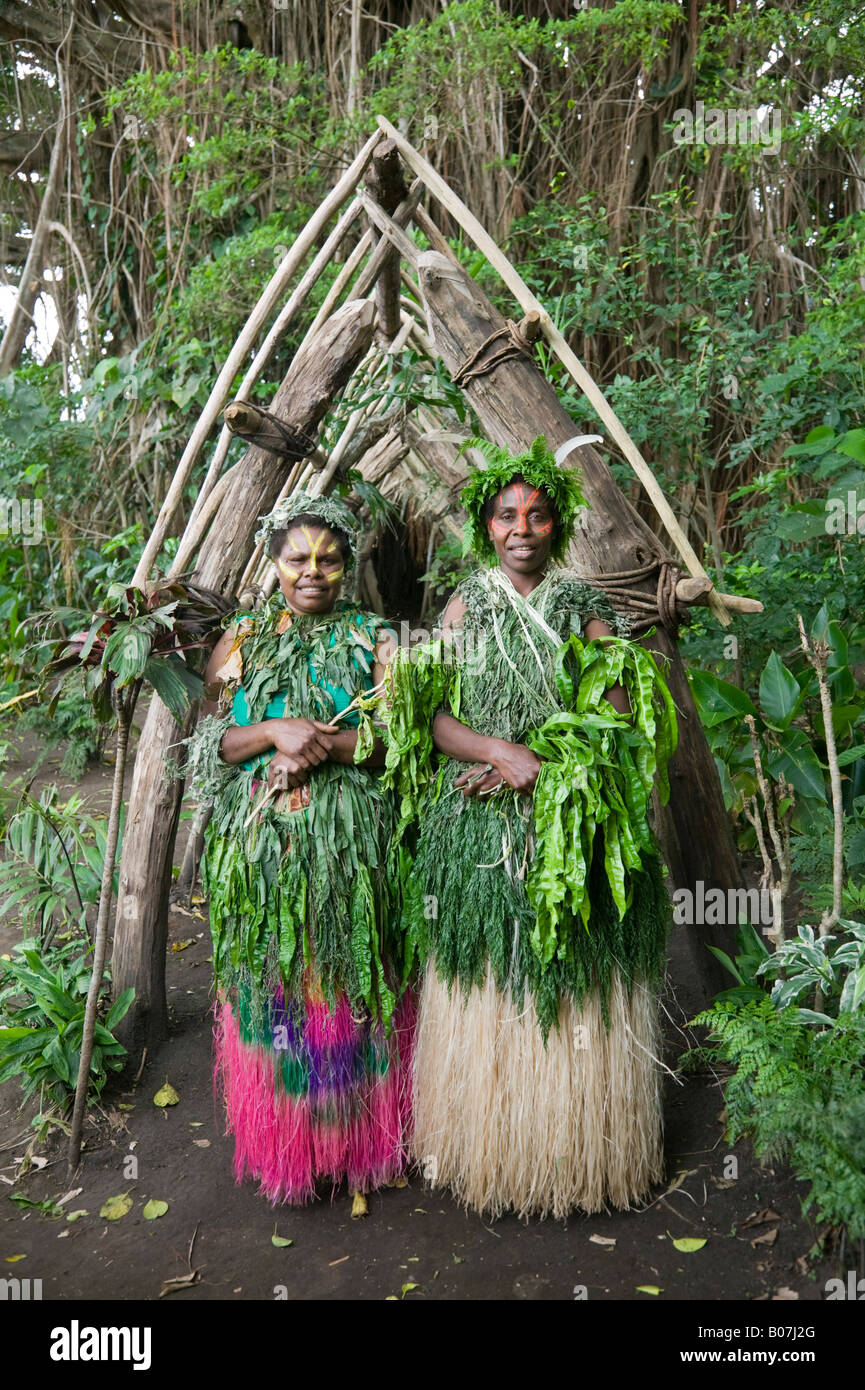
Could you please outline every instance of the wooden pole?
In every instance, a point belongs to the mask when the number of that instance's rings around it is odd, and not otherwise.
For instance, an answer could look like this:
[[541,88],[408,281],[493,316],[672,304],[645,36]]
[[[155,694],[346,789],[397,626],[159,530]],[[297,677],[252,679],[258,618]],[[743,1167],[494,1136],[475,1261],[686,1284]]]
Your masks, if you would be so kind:
[[[182,794],[182,783],[164,776],[164,753],[188,732],[195,719],[192,711],[180,728],[160,699],[153,696],[136,755],[121,861],[113,959],[113,983],[117,994],[131,985],[136,989],[136,1000],[117,1032],[131,1053],[142,1044],[152,1045],[165,1033],[167,1018],[164,982],[168,905],[174,844]],[[374,305],[364,300],[350,302],[329,319],[316,341],[297,354],[269,409],[309,433],[314,431],[367,352],[373,337]],[[250,553],[259,516],[270,510],[285,480],[285,461],[252,445],[233,471],[230,485],[200,552],[197,575],[201,585],[232,596]]]
[[[374,152],[365,179],[366,187],[387,214],[392,215],[406,195],[404,168],[396,146],[392,140],[385,140]],[[382,265],[375,284],[375,293],[381,339],[389,343],[400,329],[399,297],[400,277],[400,257],[398,252],[392,250]],[[375,229],[372,242],[377,245],[381,236]]]
[[[405,161],[469,236],[501,277],[525,312],[536,311],[539,315],[543,333],[552,350],[584,393],[645,488],[668,534],[691,575],[708,579],[706,572],[679,524],[651,469],[600,390],[574,353],[544,307],[528,287],[479,221],[449,187],[437,172],[383,116],[378,116],[378,125],[398,147]],[[709,595],[709,606],[720,623],[727,627],[731,619],[713,587]]]
[[[671,794],[669,805],[659,814],[657,830],[674,885],[697,892],[696,883],[725,890],[742,886],[739,865],[714,760],[703,733],[677,646],[665,629],[659,628],[651,646],[666,659],[666,676],[679,712],[680,746],[670,768]],[[657,538],[618,488],[606,462],[591,446],[580,445],[568,456],[567,465],[579,461],[589,508],[582,517],[573,541],[570,559],[581,572],[596,574],[626,570],[668,558]],[[544,434],[553,450],[580,432],[562,407],[552,386],[525,356],[502,361],[491,373],[470,380],[463,389],[490,440],[516,451],[527,448],[538,434]],[[420,285],[436,350],[452,374],[491,333],[504,326],[504,320],[476,283],[460,268],[437,252],[426,252],[419,260]],[[734,926],[690,927],[689,935],[700,980],[708,997],[723,987],[723,971],[705,946],[709,944],[734,951]],[[642,586],[652,595],[657,583]]]
[[167,533],[201,449],[229,395],[234,380],[254,343],[263,324],[320,233],[357,186],[376,147],[384,137],[378,130],[367,141],[349,167],[307,223],[266,287],[233,346],[212,390],[210,396],[185,448],[132,581],[133,585],[142,588]]
[[[358,199],[353,199],[283,307],[246,372],[236,394],[241,398],[248,397],[293,318],[332,259],[333,255],[359,214],[362,205]],[[187,531],[200,535],[199,516],[221,471],[233,437],[229,428],[223,427],[206,475],[191,513],[176,556],[168,575],[182,573],[189,547],[185,544]]]

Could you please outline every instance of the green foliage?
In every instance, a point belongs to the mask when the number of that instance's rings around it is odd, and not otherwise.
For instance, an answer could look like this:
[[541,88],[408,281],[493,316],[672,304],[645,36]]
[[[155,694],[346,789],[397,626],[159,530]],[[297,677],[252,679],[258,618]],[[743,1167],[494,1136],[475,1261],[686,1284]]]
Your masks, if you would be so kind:
[[86,934],[88,912],[98,901],[105,857],[106,834],[104,819],[87,812],[78,794],[61,803],[54,785],[42,789],[38,800],[26,792],[3,830],[0,866],[0,918],[15,910],[26,932],[36,932],[43,945],[48,946],[56,934],[74,928]]
[[814,1208],[818,1220],[845,1225],[851,1240],[865,1236],[865,1011],[843,1012],[835,1020],[792,1005],[779,1010],[768,997],[743,1003],[723,999],[693,1021],[708,1028],[715,1043],[709,1054],[735,1065],[736,1073],[726,1084],[727,1134],[731,1143],[747,1132],[758,1155],[768,1161],[788,1159],[798,1176],[811,1185],[803,1209]]
[[837,924],[848,934],[842,945],[830,953],[830,948],[838,939],[834,933],[816,937],[812,926],[799,925],[796,938],[784,942],[762,962],[756,973],[775,980],[771,997],[777,1008],[784,1008],[799,1001],[804,996],[819,990],[825,1006],[837,1013],[852,1013],[860,1010],[865,1002],[865,924],[841,918]]
[[[18,942],[11,955],[0,958],[0,1082],[19,1078],[25,1097],[38,1091],[65,1108],[74,1096],[79,1066],[84,1017],[91,972],[90,951],[77,936],[46,951],[35,938]],[[96,1022],[88,1089],[89,1097],[99,1097],[110,1072],[120,1070],[127,1051],[111,1033],[127,1012],[134,997],[134,989],[127,989],[103,1015],[103,1022]]]
[[[786,781],[803,807],[794,827],[800,831],[823,824],[828,778],[823,721],[815,676],[803,652],[796,647],[785,661],[776,649],[770,651],[761,670],[748,674],[753,695],[712,672],[693,668],[689,672],[691,687],[706,734],[718,764],[728,810],[738,813],[757,790],[752,746],[744,720],[753,717],[763,768],[775,782]],[[844,780],[845,811],[854,816],[853,802],[865,789],[865,690],[851,669],[861,646],[851,644],[843,626],[832,619],[825,604],[810,623],[810,638],[828,643],[828,678],[833,707],[833,728]],[[852,629],[857,638],[861,628]]]
[[464,544],[453,535],[446,533],[435,547],[429,570],[420,578],[428,587],[433,607],[442,606],[450,596],[455,588],[471,571],[474,565],[466,560]]
[[[578,916],[588,929],[591,906],[589,872],[595,850],[603,846],[603,858],[612,897],[621,919],[632,901],[630,875],[642,869],[644,857],[656,851],[648,823],[648,807],[656,777],[662,803],[668,799],[667,763],[677,744],[677,729],[672,699],[650,653],[619,638],[607,637],[584,645],[573,635],[556,657],[556,680],[566,714],[558,710],[539,728],[526,734],[526,744],[543,759],[532,797],[537,846],[527,877],[527,894],[537,914],[531,942],[542,963],[567,955],[568,939],[559,924]],[[632,715],[620,715],[604,697],[605,690],[619,682],[627,689]]]

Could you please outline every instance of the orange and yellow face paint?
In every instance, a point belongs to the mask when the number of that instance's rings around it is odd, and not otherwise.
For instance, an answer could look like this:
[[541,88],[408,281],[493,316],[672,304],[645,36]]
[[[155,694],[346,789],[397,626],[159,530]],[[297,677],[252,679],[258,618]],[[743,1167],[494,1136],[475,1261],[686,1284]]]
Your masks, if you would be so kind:
[[[517,527],[531,530],[535,536],[544,537],[550,534],[553,528],[553,519],[529,527],[528,522],[529,515],[541,496],[541,490],[537,488],[530,488],[526,485],[516,483],[504,490],[496,497],[496,501],[501,508],[516,511],[517,522],[492,518],[490,522],[491,529],[496,537],[503,539]],[[514,495],[514,501],[506,504],[504,500],[506,490]]]
[[[303,525],[298,528],[306,543],[311,574],[322,573],[329,584],[338,584],[344,574],[344,564],[340,564],[337,569],[326,572],[322,569],[322,562],[330,557],[340,555],[339,545],[332,537],[329,544],[325,545],[331,532]],[[299,580],[304,570],[304,561],[299,562],[302,568],[298,569],[279,558],[275,562],[280,573],[293,585]],[[301,545],[296,548],[302,550]]]

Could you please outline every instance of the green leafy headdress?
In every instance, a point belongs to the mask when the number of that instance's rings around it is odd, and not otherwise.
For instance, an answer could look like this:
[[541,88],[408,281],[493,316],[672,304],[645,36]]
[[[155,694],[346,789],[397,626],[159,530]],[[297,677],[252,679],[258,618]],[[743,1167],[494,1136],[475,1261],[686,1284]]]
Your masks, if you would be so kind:
[[526,452],[515,456],[488,441],[472,438],[462,447],[478,447],[489,461],[485,469],[470,469],[468,482],[459,499],[467,512],[466,537],[475,555],[485,563],[497,563],[497,557],[488,533],[484,513],[485,504],[496,496],[519,474],[527,483],[544,491],[553,505],[559,520],[557,532],[550,554],[552,559],[561,560],[564,556],[573,533],[575,517],[580,508],[587,505],[581,489],[582,475],[577,468],[562,469],[558,466],[544,436],[539,436]]
[[304,491],[298,491],[279,502],[270,514],[258,519],[263,523],[255,537],[256,543],[261,542],[266,550],[272,533],[288,529],[296,518],[302,515],[316,516],[329,528],[335,528],[343,532],[348,538],[349,554],[345,562],[346,570],[352,566],[355,558],[358,520],[346,503],[333,496],[316,496]]

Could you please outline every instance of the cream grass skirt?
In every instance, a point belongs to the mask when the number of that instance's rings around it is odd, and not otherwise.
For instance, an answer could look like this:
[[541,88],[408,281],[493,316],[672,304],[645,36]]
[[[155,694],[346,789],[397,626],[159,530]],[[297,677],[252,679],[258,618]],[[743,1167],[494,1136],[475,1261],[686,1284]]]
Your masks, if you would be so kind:
[[657,1000],[646,987],[636,984],[630,999],[615,974],[609,997],[610,1028],[604,1026],[597,990],[578,1009],[571,1000],[562,1001],[558,1030],[552,1029],[545,1047],[529,991],[521,1012],[494,986],[489,971],[483,988],[473,987],[468,998],[456,983],[450,992],[429,961],[422,988],[414,1057],[414,1155],[432,1184],[449,1186],[463,1205],[496,1216],[513,1207],[519,1215],[564,1217],[577,1208],[593,1213],[609,1207],[629,1208],[662,1176],[663,1149]]

